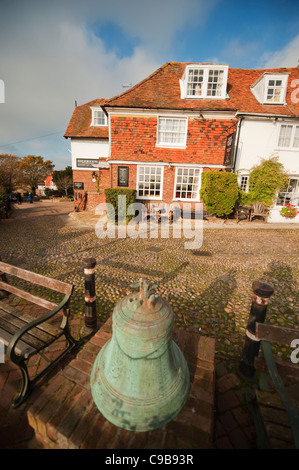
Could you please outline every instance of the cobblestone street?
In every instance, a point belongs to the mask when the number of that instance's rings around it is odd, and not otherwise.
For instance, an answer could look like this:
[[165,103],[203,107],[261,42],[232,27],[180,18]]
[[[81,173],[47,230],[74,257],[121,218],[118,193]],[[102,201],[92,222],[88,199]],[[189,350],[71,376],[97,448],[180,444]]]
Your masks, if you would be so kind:
[[[173,307],[175,318],[175,325],[214,338],[216,342],[216,397],[214,448],[253,448],[255,444],[255,432],[251,417],[247,411],[244,393],[251,384],[245,383],[235,373],[241,351],[252,299],[252,281],[261,280],[272,284],[275,290],[268,307],[266,321],[271,324],[282,326],[298,327],[299,317],[299,230],[285,227],[281,228],[266,227],[264,223],[252,223],[250,229],[246,229],[246,224],[235,227],[209,228],[209,224],[204,224],[203,245],[197,251],[185,250],[183,238],[155,239],[143,238],[101,239],[96,236],[94,227],[80,223],[68,215],[73,209],[73,203],[43,201],[32,204],[25,203],[16,207],[10,219],[0,221],[0,254],[2,261],[75,285],[75,290],[71,300],[72,330],[78,338],[83,327],[84,300],[84,281],[82,259],[93,256],[97,261],[96,275],[97,310],[100,323],[104,323],[111,314],[115,303],[128,292],[132,284],[145,277],[158,284],[157,293],[167,299]],[[39,447],[33,438],[33,433],[26,420],[26,404],[15,411],[8,406],[18,383],[18,370],[8,363],[0,364],[0,448]],[[285,347],[275,352],[283,358],[289,357],[291,351]],[[58,300],[48,292],[48,300]],[[39,289],[35,287],[34,294],[39,295]]]

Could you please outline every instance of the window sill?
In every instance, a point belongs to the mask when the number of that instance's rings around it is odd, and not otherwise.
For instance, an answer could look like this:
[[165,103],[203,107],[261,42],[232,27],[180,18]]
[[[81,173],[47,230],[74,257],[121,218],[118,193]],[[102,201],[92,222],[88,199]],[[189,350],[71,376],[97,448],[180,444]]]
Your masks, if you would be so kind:
[[181,146],[168,144],[156,144],[156,147],[159,148],[163,148],[180,149],[186,149],[187,147],[187,145],[186,144]]
[[299,152],[299,147],[278,147],[273,150],[275,151],[286,151]]

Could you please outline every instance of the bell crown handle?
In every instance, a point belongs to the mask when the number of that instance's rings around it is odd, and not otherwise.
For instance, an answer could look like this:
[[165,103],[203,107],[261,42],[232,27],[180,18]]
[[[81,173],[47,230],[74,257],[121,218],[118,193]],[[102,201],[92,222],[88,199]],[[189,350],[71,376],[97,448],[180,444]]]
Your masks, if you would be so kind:
[[154,294],[153,291],[155,289],[159,286],[158,285],[154,283],[152,283],[146,279],[145,278],[141,278],[138,282],[131,286],[132,291],[133,290],[139,290],[141,296],[144,300],[148,299],[152,299]]

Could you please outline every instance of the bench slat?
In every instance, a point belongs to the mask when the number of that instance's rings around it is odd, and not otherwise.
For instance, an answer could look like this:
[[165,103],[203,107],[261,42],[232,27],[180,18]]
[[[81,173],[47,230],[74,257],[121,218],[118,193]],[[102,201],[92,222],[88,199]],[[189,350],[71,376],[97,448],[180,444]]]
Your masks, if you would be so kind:
[[[22,337],[22,341],[28,345],[38,350],[45,348],[47,344],[26,332]],[[10,323],[9,323],[1,317],[0,318],[0,328],[10,334],[12,338],[19,330],[21,328],[17,326]],[[24,322],[22,326],[27,325]]]
[[0,289],[10,292],[23,298],[24,299],[34,303],[49,310],[52,310],[57,307],[57,304],[48,301],[39,297],[33,295],[18,288],[7,283],[0,281]]
[[280,344],[289,344],[295,339],[299,339],[299,329],[290,328],[275,326],[263,323],[258,323],[257,321],[256,326],[256,337],[261,340],[265,340],[271,342],[276,342]]
[[[27,323],[29,323],[35,319],[28,314],[17,310],[13,307],[10,305],[0,301],[0,308],[8,313],[12,314],[13,315],[17,313],[18,318],[22,319],[23,320]],[[53,336],[57,336],[60,331],[60,329],[49,323],[43,322],[37,326],[37,328],[48,333]]]
[[[28,345],[21,340],[17,343],[15,350],[16,354],[23,354],[25,359],[26,359],[31,355],[35,353],[36,353],[36,349]],[[0,327],[0,335],[1,339],[6,347],[7,347],[10,342],[12,338],[12,335]]]
[[26,270],[18,267],[12,266],[6,263],[0,262],[0,270],[4,272],[18,277],[23,279],[50,289],[55,290],[62,293],[66,295],[71,295],[73,289],[73,285],[54,279],[35,273]]
[[[3,311],[0,306],[0,318],[2,322],[6,322],[16,328],[19,329],[31,322],[35,319],[29,316],[28,317],[28,321],[18,317],[18,310],[13,315],[9,313]],[[53,340],[60,332],[57,328],[54,336],[42,330],[40,330],[38,326],[33,328],[27,333],[45,343]],[[5,328],[2,326],[3,330]]]

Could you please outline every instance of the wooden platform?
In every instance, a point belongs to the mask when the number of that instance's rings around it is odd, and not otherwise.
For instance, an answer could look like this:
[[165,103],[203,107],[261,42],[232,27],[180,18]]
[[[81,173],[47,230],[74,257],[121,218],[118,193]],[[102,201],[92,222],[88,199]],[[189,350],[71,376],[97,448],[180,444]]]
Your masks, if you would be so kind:
[[[294,449],[295,447],[294,440],[289,419],[287,413],[278,393],[257,390],[255,392],[262,421],[268,441],[272,449]],[[299,401],[294,403],[299,412]]]
[[195,333],[188,332],[182,329],[174,331],[173,338],[181,349],[188,363],[191,379],[191,388],[189,397],[182,411],[169,423],[162,428],[153,431],[136,433],[118,428],[106,420],[93,402],[90,387],[90,375],[92,366],[99,351],[112,334],[110,318],[82,349],[73,361],[49,381],[48,385],[42,390],[34,392],[31,399],[32,403],[27,412],[29,423],[33,428],[37,439],[42,443],[45,448],[58,449],[194,449],[206,449],[212,447],[214,414],[214,393],[215,379],[214,366],[215,340]]

